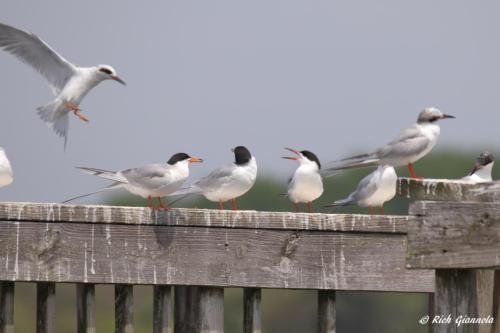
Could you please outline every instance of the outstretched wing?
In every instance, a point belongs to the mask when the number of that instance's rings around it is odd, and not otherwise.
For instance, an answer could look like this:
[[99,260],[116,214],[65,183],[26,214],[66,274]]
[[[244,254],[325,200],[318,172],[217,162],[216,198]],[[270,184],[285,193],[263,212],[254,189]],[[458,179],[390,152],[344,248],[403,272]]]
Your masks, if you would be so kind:
[[0,23],[0,47],[17,57],[18,59],[32,67],[48,80],[55,95],[60,91],[75,72],[77,68],[66,60],[41,39],[34,34]]

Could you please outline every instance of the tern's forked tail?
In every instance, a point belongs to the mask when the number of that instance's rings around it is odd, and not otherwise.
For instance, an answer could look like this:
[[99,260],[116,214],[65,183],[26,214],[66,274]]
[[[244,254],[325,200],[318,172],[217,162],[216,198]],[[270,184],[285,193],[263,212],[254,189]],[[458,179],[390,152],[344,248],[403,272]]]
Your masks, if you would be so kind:
[[49,127],[55,131],[58,136],[64,138],[64,147],[66,147],[67,142],[67,138],[69,127],[69,118],[68,113],[60,102],[56,100],[46,105],[37,108],[37,112],[40,117]]

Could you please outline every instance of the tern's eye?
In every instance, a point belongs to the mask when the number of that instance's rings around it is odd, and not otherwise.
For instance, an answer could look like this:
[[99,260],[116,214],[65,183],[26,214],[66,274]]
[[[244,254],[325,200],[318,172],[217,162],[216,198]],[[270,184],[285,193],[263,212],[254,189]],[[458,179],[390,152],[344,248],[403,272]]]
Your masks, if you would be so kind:
[[107,68],[103,68],[105,67],[101,68],[100,67],[99,71],[104,73],[108,75],[111,75],[112,73],[112,71]]

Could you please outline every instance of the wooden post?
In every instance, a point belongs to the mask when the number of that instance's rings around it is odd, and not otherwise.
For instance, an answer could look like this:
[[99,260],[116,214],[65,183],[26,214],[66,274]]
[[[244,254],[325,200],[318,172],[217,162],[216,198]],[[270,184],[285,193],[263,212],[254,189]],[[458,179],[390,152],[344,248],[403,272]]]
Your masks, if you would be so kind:
[[171,315],[172,305],[172,296],[171,287],[166,285],[159,285],[153,287],[153,298],[154,302],[153,307],[153,333],[172,333],[172,319]]
[[243,299],[244,307],[243,333],[262,333],[261,322],[261,289],[257,288],[244,288],[244,295]]
[[336,295],[335,291],[318,290],[318,333],[336,333],[336,306],[335,308]]
[[115,333],[133,333],[134,329],[133,324],[133,285],[117,284],[115,287]]
[[37,318],[36,333],[54,333],[55,306],[55,283],[43,282],[39,282],[37,285]]
[[195,286],[176,286],[174,294],[174,332],[176,333],[180,332],[185,333],[196,333],[197,329],[198,307],[197,308],[199,296],[198,292],[199,288]]
[[15,286],[14,282],[6,281],[0,283],[0,333],[14,333],[14,292]]
[[77,284],[76,287],[77,311],[77,333],[96,333],[95,318],[95,284]]
[[224,288],[204,287],[199,287],[199,301],[198,305],[199,309],[198,325],[197,325],[199,333],[224,333]]
[[494,291],[493,306],[494,326],[493,333],[500,333],[500,321],[499,323],[500,317],[500,271],[496,269],[494,279]]

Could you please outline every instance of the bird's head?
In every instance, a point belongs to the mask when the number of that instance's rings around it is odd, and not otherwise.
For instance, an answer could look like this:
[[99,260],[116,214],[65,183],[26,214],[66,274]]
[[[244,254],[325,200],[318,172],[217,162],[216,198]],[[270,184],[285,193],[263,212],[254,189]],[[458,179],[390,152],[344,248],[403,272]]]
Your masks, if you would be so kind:
[[196,163],[200,163],[204,161],[200,158],[194,157],[192,157],[185,153],[177,153],[173,155],[172,156],[167,162],[170,165],[176,165],[179,163],[187,164]]
[[96,67],[96,71],[98,76],[101,80],[114,80],[124,85],[126,85],[126,84],[116,73],[115,69],[112,67],[108,65],[100,65]]
[[300,161],[298,162],[302,165],[313,165],[317,166],[318,170],[321,169],[321,164],[318,158],[315,154],[310,151],[306,150],[299,151],[291,148],[284,148],[294,153],[296,156],[291,157],[287,156],[282,158],[286,159]]
[[440,120],[444,119],[455,118],[455,117],[451,115],[445,114],[438,109],[434,107],[428,107],[421,111],[418,118],[418,123],[433,123]]
[[486,166],[494,162],[494,157],[492,153],[486,151],[482,153],[481,153],[479,157],[477,159],[477,165],[484,166]]
[[252,156],[250,152],[246,147],[242,146],[238,146],[230,150],[234,153],[235,157],[235,164],[238,165],[243,165],[249,162],[252,158]]

